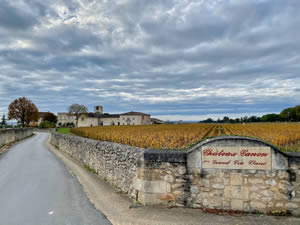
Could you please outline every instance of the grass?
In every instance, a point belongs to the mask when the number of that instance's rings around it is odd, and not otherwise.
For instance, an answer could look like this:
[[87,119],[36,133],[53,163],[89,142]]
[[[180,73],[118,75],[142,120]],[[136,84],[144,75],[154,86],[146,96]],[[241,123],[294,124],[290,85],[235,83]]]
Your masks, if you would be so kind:
[[88,171],[93,173],[96,174],[98,173],[93,169],[91,168],[86,164],[84,164],[84,168],[88,170]]
[[63,134],[69,134],[70,132],[70,128],[58,128],[57,127],[56,132]]
[[77,136],[77,135],[71,132],[71,128],[58,128],[57,127],[56,132],[63,134],[71,135],[76,136]]

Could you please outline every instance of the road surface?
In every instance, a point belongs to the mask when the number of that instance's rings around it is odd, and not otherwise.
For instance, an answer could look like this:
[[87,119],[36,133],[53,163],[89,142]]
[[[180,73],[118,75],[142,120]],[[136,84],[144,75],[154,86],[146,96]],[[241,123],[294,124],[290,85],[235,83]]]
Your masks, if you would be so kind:
[[106,225],[110,224],[103,214],[96,210],[89,201],[81,186],[78,182],[65,167],[63,163],[59,160],[45,147],[45,143],[48,138],[48,133],[37,133],[36,135],[17,144],[11,147],[10,151],[0,156],[0,224],[7,225],[101,225]]

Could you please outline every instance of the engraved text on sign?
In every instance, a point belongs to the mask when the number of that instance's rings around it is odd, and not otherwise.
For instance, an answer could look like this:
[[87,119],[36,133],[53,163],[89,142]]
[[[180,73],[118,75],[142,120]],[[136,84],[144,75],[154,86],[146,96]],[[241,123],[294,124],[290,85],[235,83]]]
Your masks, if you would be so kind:
[[229,169],[248,169],[267,170],[271,170],[271,151],[270,147],[202,147],[202,168],[206,168]]

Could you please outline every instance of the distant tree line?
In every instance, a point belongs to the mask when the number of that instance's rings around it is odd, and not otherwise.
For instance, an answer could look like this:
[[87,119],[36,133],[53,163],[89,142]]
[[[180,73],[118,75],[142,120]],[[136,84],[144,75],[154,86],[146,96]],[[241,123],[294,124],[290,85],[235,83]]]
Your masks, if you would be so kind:
[[280,114],[274,114],[276,113],[263,115],[262,117],[255,116],[247,117],[248,116],[233,119],[226,116],[222,119],[214,120],[211,118],[209,118],[205,120],[199,121],[199,123],[241,123],[262,122],[299,122],[300,120],[300,105],[295,106],[297,107],[293,107],[287,108],[280,112]]

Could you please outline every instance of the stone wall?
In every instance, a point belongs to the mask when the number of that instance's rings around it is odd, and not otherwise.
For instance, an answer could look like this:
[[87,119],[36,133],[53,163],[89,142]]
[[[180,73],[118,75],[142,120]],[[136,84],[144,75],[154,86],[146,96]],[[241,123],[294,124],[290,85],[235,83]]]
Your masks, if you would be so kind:
[[[181,207],[204,208],[210,209],[278,214],[287,214],[300,215],[300,158],[298,154],[288,155],[263,142],[254,139],[242,137],[229,137],[215,138],[201,143],[188,151],[158,150],[141,149],[115,143],[97,141],[79,137],[64,135],[52,132],[51,143],[77,160],[95,170],[100,176],[105,178],[111,184],[129,195],[133,200],[138,201],[146,205],[160,205]],[[233,147],[239,146],[248,147],[268,147],[271,153],[270,168],[260,169],[229,169],[203,168],[202,161],[202,148],[218,146]]]
[[33,133],[33,129],[29,128],[25,128],[21,129],[4,129],[0,130],[0,146],[1,148],[4,144],[5,145],[15,142],[19,140],[21,140],[32,135]]
[[146,150],[143,154],[141,160],[140,166],[138,169],[134,187],[139,192],[137,200],[142,203],[146,205],[162,205],[183,207],[186,205],[187,179],[186,160],[186,156],[185,152],[179,151],[155,150]]
[[141,160],[140,159],[144,151],[141,149],[115,143],[107,142],[102,142],[90,139],[56,133],[57,132],[51,132],[51,144],[67,154],[81,163],[87,166],[93,170],[106,181],[108,182],[121,191],[128,194],[131,198],[136,199],[138,192],[134,188],[134,182],[137,172],[137,168]]
[[[242,137],[223,137],[209,140],[198,145],[189,151],[187,156],[188,172],[190,179],[190,196],[188,200],[188,206],[195,208],[205,208],[225,210],[233,210],[249,212],[257,212],[275,214],[289,214],[300,215],[300,164],[295,160],[291,163],[292,159],[297,159],[297,156],[290,156],[279,151],[272,146],[260,141],[254,139]],[[205,148],[210,147],[217,147],[219,146],[227,146],[234,147],[238,146],[249,147],[262,147],[260,146],[270,147],[271,151],[271,170],[247,169],[204,169],[202,163],[201,157],[202,157],[201,151]]]

